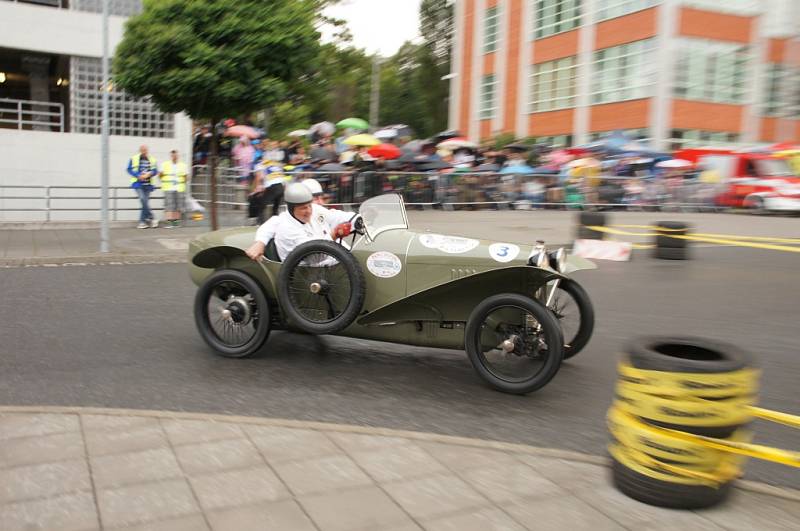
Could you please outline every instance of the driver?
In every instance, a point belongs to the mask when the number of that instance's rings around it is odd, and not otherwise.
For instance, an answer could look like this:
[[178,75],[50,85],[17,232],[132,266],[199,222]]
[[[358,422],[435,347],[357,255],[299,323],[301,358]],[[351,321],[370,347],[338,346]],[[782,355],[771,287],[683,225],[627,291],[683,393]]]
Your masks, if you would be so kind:
[[282,261],[298,245],[314,239],[337,239],[347,236],[353,232],[349,220],[353,217],[350,213],[324,208],[321,204],[322,188],[316,180],[308,179],[300,183],[289,184],[284,193],[284,199],[287,205],[287,211],[271,218],[258,229],[255,242],[246,250],[246,254],[254,261],[260,260],[263,256],[267,242],[274,237],[278,254]]

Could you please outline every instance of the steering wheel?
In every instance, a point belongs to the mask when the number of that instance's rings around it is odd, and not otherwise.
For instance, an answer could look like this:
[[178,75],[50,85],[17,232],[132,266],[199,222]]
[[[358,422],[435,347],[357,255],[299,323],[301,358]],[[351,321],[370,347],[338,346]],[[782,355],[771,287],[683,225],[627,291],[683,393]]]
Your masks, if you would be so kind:
[[[355,213],[348,222],[352,227],[352,233],[353,237],[350,243],[351,249],[355,241],[356,235],[364,235],[365,231],[364,226],[364,222],[362,217],[359,213]],[[343,238],[342,236],[335,241],[341,245]]]

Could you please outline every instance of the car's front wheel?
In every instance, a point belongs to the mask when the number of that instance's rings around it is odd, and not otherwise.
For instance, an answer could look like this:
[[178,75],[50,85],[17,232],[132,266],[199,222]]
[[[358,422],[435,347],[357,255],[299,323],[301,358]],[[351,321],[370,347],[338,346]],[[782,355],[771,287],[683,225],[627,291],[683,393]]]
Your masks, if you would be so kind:
[[539,302],[523,295],[506,293],[487,298],[474,309],[468,320],[465,332],[465,348],[472,364],[479,376],[493,387],[501,391],[514,394],[527,394],[544,386],[556,375],[563,358],[563,337],[559,323],[551,312]]
[[208,345],[225,357],[241,358],[253,355],[263,346],[270,332],[270,318],[268,302],[261,286],[249,275],[237,270],[218,270],[209,277],[198,290],[195,300],[194,311],[196,324],[201,335]]

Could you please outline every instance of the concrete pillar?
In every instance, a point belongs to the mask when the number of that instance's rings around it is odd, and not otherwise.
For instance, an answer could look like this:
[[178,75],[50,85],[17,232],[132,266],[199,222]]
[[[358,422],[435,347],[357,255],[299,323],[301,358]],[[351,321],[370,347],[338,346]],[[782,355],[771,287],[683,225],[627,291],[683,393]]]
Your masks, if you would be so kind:
[[596,34],[596,0],[585,0],[582,5],[582,16],[578,39],[577,74],[577,88],[573,127],[573,145],[579,145],[587,143],[590,123],[592,72],[593,67],[592,62],[594,45]]
[[651,144],[654,149],[664,151],[669,149],[667,142],[671,135],[671,121],[673,89],[675,74],[675,64],[677,49],[675,36],[680,5],[679,0],[664,0],[658,8],[658,15],[656,43],[656,64],[658,65],[654,96],[651,100],[649,115]]
[[[22,59],[22,69],[28,73],[29,81],[30,94],[28,99],[32,101],[49,103],[50,99],[50,82],[49,71],[51,58],[46,56],[25,55]],[[41,123],[34,124],[32,129],[42,131],[51,131],[50,118],[46,116],[42,116],[23,114],[23,119]],[[34,113],[39,112],[52,112],[51,107],[46,105],[32,105],[31,109]]]

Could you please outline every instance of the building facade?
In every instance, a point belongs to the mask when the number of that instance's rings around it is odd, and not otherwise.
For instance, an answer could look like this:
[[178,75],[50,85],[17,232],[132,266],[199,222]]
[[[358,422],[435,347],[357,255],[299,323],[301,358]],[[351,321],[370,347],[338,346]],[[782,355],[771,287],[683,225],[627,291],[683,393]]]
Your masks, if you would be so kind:
[[[0,0],[0,202],[3,202],[3,186],[69,185],[99,186],[101,177],[101,98],[103,87],[101,68],[102,46],[102,0]],[[191,122],[186,116],[161,113],[150,101],[135,99],[114,88],[113,82],[108,88],[110,96],[110,182],[112,186],[125,186],[130,182],[126,170],[127,160],[143,144],[148,145],[151,153],[160,161],[167,160],[170,149],[178,149],[187,161],[191,158]],[[109,0],[109,42],[112,52],[122,38],[126,17],[141,11],[141,0]],[[87,218],[87,213],[83,212],[75,217]],[[0,203],[0,220],[3,215]]]
[[800,2],[791,0],[456,0],[454,49],[448,125],[476,141],[507,132],[519,137],[535,137],[561,145],[582,145],[615,130],[624,130],[662,150],[698,144],[800,142]]

